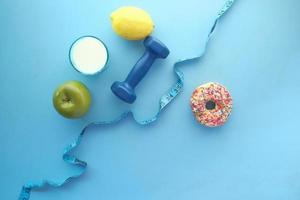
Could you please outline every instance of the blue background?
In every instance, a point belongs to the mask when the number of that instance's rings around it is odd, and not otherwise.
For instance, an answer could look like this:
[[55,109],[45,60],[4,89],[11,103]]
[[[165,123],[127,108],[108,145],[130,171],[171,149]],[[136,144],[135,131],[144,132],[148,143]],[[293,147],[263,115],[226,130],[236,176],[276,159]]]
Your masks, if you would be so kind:
[[[47,189],[32,193],[32,199],[46,200],[85,199],[127,200],[164,200],[168,199],[181,200],[192,199],[223,200],[293,200],[300,199],[300,133],[299,129],[300,69],[300,2],[296,0],[253,0],[249,1],[238,1],[220,22],[203,60],[181,66],[186,78],[183,92],[165,111],[155,123],[142,128],[129,117],[115,126],[90,129],[75,154],[89,163],[88,170],[82,177],[60,189]],[[84,125],[92,121],[113,119],[125,110],[132,110],[138,119],[151,118],[157,111],[159,98],[176,80],[171,65],[180,58],[190,57],[201,52],[211,25],[224,0],[187,0],[183,1],[99,0],[54,0],[50,1],[30,0],[0,0],[0,7],[0,153],[0,200],[17,199],[21,187],[26,181],[46,178],[60,180],[76,172],[74,168],[64,163],[61,158],[63,148],[77,136]],[[156,24],[155,35],[170,47],[171,53],[168,59],[157,62],[137,89],[138,99],[132,107],[120,101],[108,89],[114,80],[123,80],[144,49],[141,42],[131,42],[123,40],[113,33],[108,15],[115,9],[124,5],[134,5],[149,10]],[[189,107],[189,97],[196,86],[209,81],[220,82],[230,90],[234,99],[234,111],[227,124],[220,128],[209,129],[202,126],[195,121]],[[83,35],[93,35],[102,39],[107,45],[110,52],[109,68],[103,73],[92,77],[86,77],[73,70],[68,60],[68,50],[73,41]],[[91,111],[85,118],[78,120],[67,120],[58,115],[52,107],[52,93],[59,84],[71,79],[83,81],[93,93],[93,103]]]

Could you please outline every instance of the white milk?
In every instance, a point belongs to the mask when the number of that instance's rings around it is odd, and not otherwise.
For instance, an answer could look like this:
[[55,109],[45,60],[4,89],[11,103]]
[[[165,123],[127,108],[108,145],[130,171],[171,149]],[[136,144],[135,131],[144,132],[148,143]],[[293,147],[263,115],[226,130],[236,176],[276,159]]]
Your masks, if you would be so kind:
[[108,57],[108,55],[107,50],[105,46],[99,39],[89,36],[78,39],[72,46],[70,52],[70,58],[71,62],[75,69],[84,74],[90,75],[95,74],[98,72],[102,71],[106,64]]

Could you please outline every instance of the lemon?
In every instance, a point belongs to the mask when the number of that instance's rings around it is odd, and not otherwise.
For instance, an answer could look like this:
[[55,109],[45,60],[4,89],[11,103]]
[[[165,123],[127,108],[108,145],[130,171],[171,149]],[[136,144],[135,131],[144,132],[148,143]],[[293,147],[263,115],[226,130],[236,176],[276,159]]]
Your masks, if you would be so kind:
[[145,38],[150,35],[153,31],[154,27],[154,25],[153,21],[151,17],[147,12],[142,9],[136,7],[130,6],[125,6],[127,7],[122,7],[113,12],[111,15],[112,26],[115,32],[120,36],[128,40],[141,40]]

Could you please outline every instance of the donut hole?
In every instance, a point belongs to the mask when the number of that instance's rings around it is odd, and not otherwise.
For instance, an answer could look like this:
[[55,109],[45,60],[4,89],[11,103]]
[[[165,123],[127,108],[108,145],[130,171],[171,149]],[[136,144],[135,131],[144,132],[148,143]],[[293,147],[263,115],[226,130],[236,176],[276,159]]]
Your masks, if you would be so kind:
[[206,102],[205,107],[207,110],[214,110],[216,107],[216,103],[214,101],[210,100]]

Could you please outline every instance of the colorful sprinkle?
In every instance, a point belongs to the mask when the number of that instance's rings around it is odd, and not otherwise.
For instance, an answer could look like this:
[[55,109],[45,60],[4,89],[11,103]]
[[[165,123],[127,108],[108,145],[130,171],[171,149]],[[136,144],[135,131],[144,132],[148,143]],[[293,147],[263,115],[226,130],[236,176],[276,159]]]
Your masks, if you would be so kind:
[[191,104],[192,111],[196,117],[197,121],[206,126],[211,127],[215,127],[223,125],[227,120],[231,113],[233,101],[229,92],[225,87],[217,83],[210,82],[200,86],[195,89],[190,100]]

